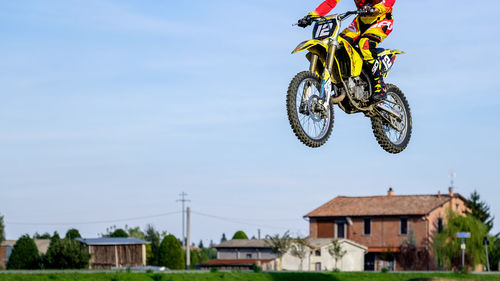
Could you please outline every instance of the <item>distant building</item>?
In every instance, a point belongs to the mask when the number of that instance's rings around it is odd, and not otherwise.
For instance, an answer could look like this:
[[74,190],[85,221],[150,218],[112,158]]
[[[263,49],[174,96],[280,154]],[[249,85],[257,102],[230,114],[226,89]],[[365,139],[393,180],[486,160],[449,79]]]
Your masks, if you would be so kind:
[[[342,250],[346,253],[336,263],[329,251],[333,239],[329,238],[307,238],[306,241],[307,246],[305,256],[302,261],[298,257],[291,255],[291,248],[282,258],[282,269],[292,271],[331,271],[335,269],[342,271],[364,271],[364,257],[368,248],[347,239],[339,239],[338,241]],[[292,244],[292,248],[296,245]]]
[[197,266],[201,269],[217,268],[223,270],[242,269],[240,270],[250,269],[256,264],[264,270],[276,270],[276,264],[277,255],[272,251],[270,246],[267,244],[265,239],[254,239],[250,240],[242,239],[235,239],[233,240],[229,240],[215,246],[217,250],[217,259],[204,262]]
[[88,251],[91,255],[91,259],[89,265],[89,269],[109,269],[115,267],[120,268],[146,266],[146,242],[140,239],[134,238],[95,238],[87,239],[77,238],[78,241],[86,245]]
[[[13,248],[17,241],[18,240],[4,240],[0,245],[0,268],[6,268],[7,263],[12,252]],[[40,255],[42,254],[46,254],[47,251],[50,243],[50,239],[35,239],[34,241],[38,249]]]
[[[466,204],[467,200],[459,194],[454,193],[452,188],[448,194],[418,195],[395,195],[391,187],[386,196],[376,196],[354,197],[339,196],[321,206],[304,216],[309,219],[310,233],[310,238],[329,238],[348,239],[368,247],[368,252],[365,257],[364,269],[368,271],[379,270],[386,268],[393,270],[400,270],[404,269],[396,262],[400,247],[404,241],[413,240],[418,249],[428,250],[434,235],[441,231],[446,222],[446,213],[448,209],[464,215],[467,210]],[[435,269],[431,257],[428,262],[424,264],[420,261],[419,270]],[[392,260],[387,260],[387,255],[392,256]]]

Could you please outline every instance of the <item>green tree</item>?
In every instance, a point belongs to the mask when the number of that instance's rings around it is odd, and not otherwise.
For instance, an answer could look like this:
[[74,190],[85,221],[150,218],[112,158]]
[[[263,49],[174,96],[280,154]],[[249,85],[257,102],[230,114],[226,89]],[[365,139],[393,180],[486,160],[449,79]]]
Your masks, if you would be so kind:
[[335,262],[335,269],[338,269],[338,260],[341,260],[343,257],[347,252],[346,250],[343,250],[342,246],[338,239],[335,239],[331,241],[331,245],[328,247],[328,251],[330,255],[334,258]]
[[37,232],[33,235],[33,239],[51,239],[51,235],[47,232],[43,233],[44,234],[40,234]]
[[165,266],[170,269],[185,269],[185,265],[184,252],[180,243],[178,239],[174,235],[170,234],[165,237],[162,241],[160,245],[160,265]]
[[119,228],[117,230],[116,228],[113,232],[109,233],[109,236],[107,237],[120,238],[126,238],[128,237],[128,233],[123,229]]
[[52,269],[80,269],[87,268],[90,260],[90,255],[84,245],[75,240],[69,239],[70,238],[60,239],[56,232],[51,241],[49,247],[46,254],[43,258],[43,263],[45,268]]
[[282,259],[283,255],[287,252],[291,245],[292,239],[289,233],[289,231],[287,231],[281,236],[280,234],[276,234],[272,236],[268,235],[266,237],[266,241],[264,242],[270,246],[272,251],[277,254],[279,261],[279,270],[281,270]]
[[28,234],[21,236],[14,246],[11,254],[7,264],[7,269],[39,269],[41,265],[41,259],[36,245],[34,241]]
[[2,216],[0,216],[0,245],[5,239],[5,230],[4,217]]
[[82,237],[77,229],[73,228],[71,229],[69,229],[66,233],[65,238],[68,239],[73,240],[77,238],[81,238]]
[[242,231],[241,230],[237,231],[233,236],[232,239],[239,239],[248,240],[248,236]]
[[125,229],[126,229],[128,236],[128,237],[142,239],[140,240],[145,240],[145,233],[138,227],[132,228],[128,228],[127,225]]
[[478,264],[486,264],[483,242],[483,238],[488,234],[487,226],[472,215],[466,216],[462,216],[448,209],[447,214],[447,223],[442,232],[436,235],[433,242],[433,248],[436,255],[438,266],[448,269],[448,270],[461,268],[461,240],[456,238],[456,234],[459,232],[470,232],[472,236],[468,239],[466,239],[466,249],[465,262],[468,267],[473,267]]
[[153,225],[149,224],[146,227],[145,236],[145,240],[149,242],[151,242],[150,243],[146,245],[146,257],[147,263],[148,265],[152,265],[159,266],[160,264],[160,248],[161,236],[159,232],[155,229]]
[[495,217],[491,216],[490,209],[489,205],[484,201],[480,201],[480,196],[476,189],[475,191],[469,195],[467,206],[472,210],[468,213],[473,216],[486,225],[487,227],[488,233],[493,227],[494,222],[494,218]]
[[198,248],[203,249],[204,247],[203,241],[201,239],[198,245]]

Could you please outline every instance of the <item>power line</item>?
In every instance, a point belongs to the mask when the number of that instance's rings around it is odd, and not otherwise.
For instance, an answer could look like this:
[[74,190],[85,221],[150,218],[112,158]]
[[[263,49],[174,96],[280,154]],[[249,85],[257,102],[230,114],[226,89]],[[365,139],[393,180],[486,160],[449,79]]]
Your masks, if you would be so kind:
[[127,218],[119,219],[107,220],[97,221],[75,222],[18,222],[6,221],[6,224],[19,225],[74,225],[81,225],[96,224],[111,223],[127,221],[147,219],[151,218],[162,217],[177,214],[181,212],[179,211],[174,211],[176,212],[171,212],[153,215],[144,216]]
[[206,217],[207,217],[223,221],[230,222],[236,224],[253,226],[277,229],[284,229],[288,230],[291,228],[287,227],[283,227],[274,225],[267,225],[251,223],[244,222],[240,221],[245,219],[241,219],[224,217],[198,212],[191,210],[191,213]]

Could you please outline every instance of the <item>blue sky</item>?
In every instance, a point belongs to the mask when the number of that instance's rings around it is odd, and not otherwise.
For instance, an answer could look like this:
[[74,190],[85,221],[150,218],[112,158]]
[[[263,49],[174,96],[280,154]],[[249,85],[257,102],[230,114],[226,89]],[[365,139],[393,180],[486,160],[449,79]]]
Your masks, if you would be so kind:
[[[372,134],[369,120],[360,115],[347,115],[337,108],[333,135],[326,145],[318,149],[307,148],[296,139],[289,126],[285,110],[285,93],[292,76],[308,67],[303,54],[289,54],[298,43],[310,38],[311,29],[292,28],[292,23],[319,5],[320,1],[176,1],[2,1],[0,8],[0,211],[7,221],[6,236],[13,240],[24,233],[64,231],[75,226],[85,237],[95,237],[112,224],[144,227],[148,223],[179,236],[181,232],[180,214],[114,222],[110,221],[169,213],[179,211],[178,194],[185,190],[191,199],[193,240],[218,241],[223,232],[230,236],[240,228],[252,237],[260,227],[265,235],[287,230],[304,235],[308,233],[308,225],[301,216],[338,195],[359,196],[385,194],[390,185],[399,194],[424,194],[448,191],[450,170],[456,170],[456,192],[468,196],[475,188],[489,204],[494,215],[500,219],[497,177],[500,139],[497,64],[499,60],[496,14],[500,7],[499,1],[485,1],[474,6],[468,1],[397,1],[394,8],[395,30],[381,46],[403,50],[406,54],[399,57],[387,81],[396,84],[405,92],[412,109],[414,130],[410,146],[400,155],[389,155],[380,148]],[[335,11],[354,9],[352,1],[343,0]]]

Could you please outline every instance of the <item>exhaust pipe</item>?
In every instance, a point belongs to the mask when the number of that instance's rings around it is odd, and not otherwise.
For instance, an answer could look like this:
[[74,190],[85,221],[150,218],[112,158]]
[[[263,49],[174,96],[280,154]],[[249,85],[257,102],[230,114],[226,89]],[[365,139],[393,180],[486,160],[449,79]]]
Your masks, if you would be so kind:
[[345,92],[341,92],[343,93],[340,96],[336,97],[331,97],[330,102],[331,103],[336,104],[341,102],[345,99],[346,95]]

